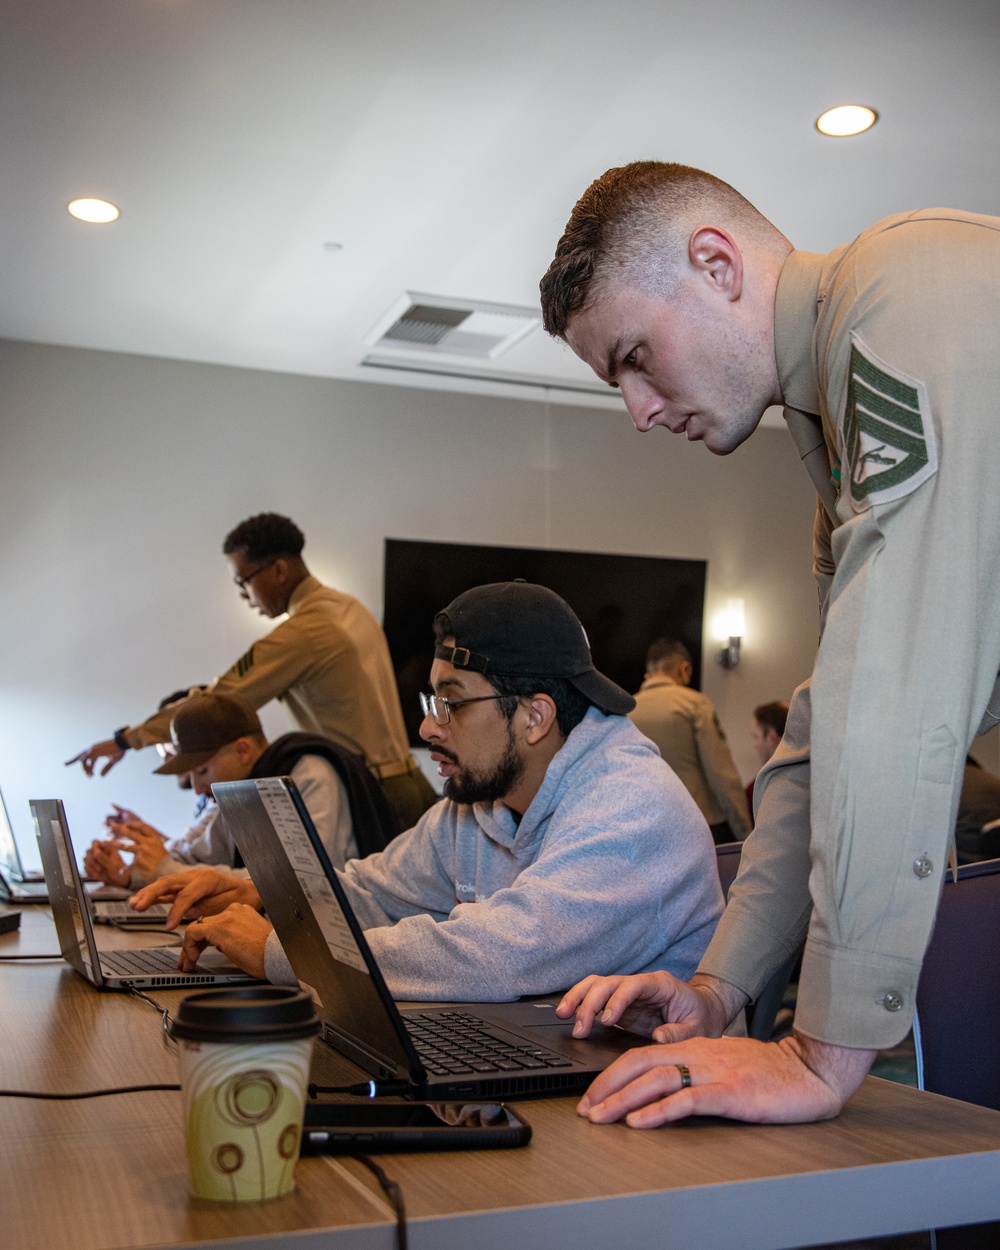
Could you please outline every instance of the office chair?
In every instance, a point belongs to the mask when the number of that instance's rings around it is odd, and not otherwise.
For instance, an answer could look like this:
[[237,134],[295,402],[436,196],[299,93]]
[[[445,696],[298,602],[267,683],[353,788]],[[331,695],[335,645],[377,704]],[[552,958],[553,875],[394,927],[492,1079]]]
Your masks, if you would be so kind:
[[716,845],[717,867],[724,897],[728,899],[729,889],[739,870],[741,861],[742,843],[738,842]]
[[[790,979],[801,957],[802,949],[801,945],[770,978],[755,1001],[746,1007],[747,1035],[758,1040],[767,1041],[771,1038],[777,1013],[781,1007]],[[738,873],[741,860],[742,842],[722,844],[716,847],[717,867],[724,896],[728,899],[729,889]]]
[[922,1089],[1000,1110],[1000,907],[1000,858],[960,866],[956,882],[950,872],[943,887],[937,915],[918,985],[914,1035],[916,1046],[918,1085]]

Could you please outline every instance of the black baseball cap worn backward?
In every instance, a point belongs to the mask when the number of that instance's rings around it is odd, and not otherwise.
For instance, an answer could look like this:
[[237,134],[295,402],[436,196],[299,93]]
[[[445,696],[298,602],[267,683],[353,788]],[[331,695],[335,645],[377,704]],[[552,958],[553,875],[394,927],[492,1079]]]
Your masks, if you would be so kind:
[[636,707],[634,697],[595,669],[584,627],[567,603],[549,588],[518,580],[475,587],[458,596],[435,618],[454,639],[455,646],[436,646],[435,657],[462,668],[490,675],[565,679],[606,714],[626,715]]

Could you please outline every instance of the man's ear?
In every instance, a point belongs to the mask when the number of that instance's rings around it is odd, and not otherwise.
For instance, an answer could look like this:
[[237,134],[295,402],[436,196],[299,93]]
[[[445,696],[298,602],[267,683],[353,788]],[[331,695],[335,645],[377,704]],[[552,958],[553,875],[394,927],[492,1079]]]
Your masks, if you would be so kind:
[[710,284],[714,291],[723,295],[731,302],[739,300],[742,293],[744,273],[744,263],[741,250],[731,235],[718,226],[703,225],[695,229],[689,237],[688,254],[691,267]]
[[549,695],[540,693],[532,696],[526,702],[528,717],[526,740],[530,745],[534,745],[543,740],[557,725],[557,716],[555,702]]
[[233,742],[233,748],[240,766],[249,769],[255,762],[259,753],[252,740],[248,737],[240,737]]

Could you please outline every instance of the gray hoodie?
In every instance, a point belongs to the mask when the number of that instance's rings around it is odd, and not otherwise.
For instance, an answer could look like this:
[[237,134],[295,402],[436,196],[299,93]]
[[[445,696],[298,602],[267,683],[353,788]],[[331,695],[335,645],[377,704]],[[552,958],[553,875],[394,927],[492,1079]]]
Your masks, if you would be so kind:
[[[604,715],[593,706],[551,762],[539,791],[520,821],[501,803],[465,805],[444,799],[380,853],[348,862],[340,877],[392,993],[399,998],[464,1001],[502,1001],[563,990],[590,973],[609,974],[666,969],[686,980],[694,971],[721,915],[723,904],[711,834],[694,801],[648,739],[625,717]],[[268,976],[284,980],[275,942],[268,949]]]

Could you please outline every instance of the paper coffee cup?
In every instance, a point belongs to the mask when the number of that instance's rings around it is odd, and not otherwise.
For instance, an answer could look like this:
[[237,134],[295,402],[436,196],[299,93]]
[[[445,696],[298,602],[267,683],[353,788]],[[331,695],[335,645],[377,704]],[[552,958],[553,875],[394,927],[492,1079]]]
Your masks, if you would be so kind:
[[296,988],[260,985],[204,992],[185,997],[169,1028],[179,1047],[191,1192],[197,1197],[229,1201],[261,1201],[285,1195],[294,1189],[294,1168],[298,1157],[313,1038],[320,1028],[310,995]]

